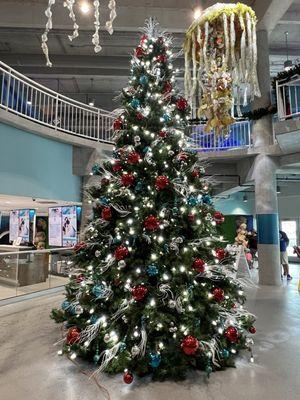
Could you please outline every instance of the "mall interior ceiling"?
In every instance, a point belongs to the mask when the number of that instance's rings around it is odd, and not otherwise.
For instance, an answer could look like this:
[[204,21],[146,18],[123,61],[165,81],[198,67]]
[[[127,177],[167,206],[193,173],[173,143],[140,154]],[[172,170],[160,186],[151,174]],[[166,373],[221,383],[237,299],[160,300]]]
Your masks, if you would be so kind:
[[[81,29],[80,36],[71,43],[67,36],[72,27],[62,0],[57,1],[53,9],[53,29],[49,36],[49,47],[53,63],[53,68],[47,67],[41,49],[41,37],[46,21],[44,13],[48,0],[0,0],[0,60],[44,85],[78,100],[86,102],[92,97],[96,106],[111,110],[115,108],[114,98],[126,84],[129,71],[129,57],[138,40],[139,27],[143,25],[146,18],[150,16],[156,17],[162,26],[173,34],[176,48],[180,49],[184,39],[184,32],[193,20],[193,12],[197,6],[205,8],[215,2],[208,0],[197,1],[189,0],[123,0],[118,2],[117,17],[114,24],[115,32],[111,37],[105,30],[101,30],[101,41],[102,51],[96,55],[91,44],[91,36],[93,29],[93,19],[89,12],[83,13],[77,8],[78,21]],[[288,57],[295,63],[300,62],[300,39],[299,35],[300,13],[300,0],[249,0],[244,2],[253,7],[259,18],[260,14],[266,16],[258,23],[261,30],[267,22],[270,30],[269,41],[271,75],[274,75],[281,70],[287,57],[286,32],[288,32]],[[274,8],[281,16],[273,27],[271,18],[274,14]],[[183,67],[183,57],[177,60],[178,67]],[[105,21],[107,15],[100,15]],[[81,2],[77,2],[79,8]],[[224,2],[235,3],[231,1]]]

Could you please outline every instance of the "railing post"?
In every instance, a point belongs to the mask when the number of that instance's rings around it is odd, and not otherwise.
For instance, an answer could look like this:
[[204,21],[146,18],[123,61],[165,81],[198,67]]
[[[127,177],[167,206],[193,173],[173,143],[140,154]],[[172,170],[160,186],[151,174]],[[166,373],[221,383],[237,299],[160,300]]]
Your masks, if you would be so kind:
[[100,109],[98,109],[97,116],[97,139],[99,143],[100,140]]
[[55,106],[55,130],[57,130],[58,122],[58,107],[59,107],[58,103],[59,99],[59,95],[57,93],[56,97]]
[[8,81],[7,89],[6,102],[6,110],[8,110],[9,98],[10,92],[11,76],[11,70],[9,67],[8,74],[9,74]]

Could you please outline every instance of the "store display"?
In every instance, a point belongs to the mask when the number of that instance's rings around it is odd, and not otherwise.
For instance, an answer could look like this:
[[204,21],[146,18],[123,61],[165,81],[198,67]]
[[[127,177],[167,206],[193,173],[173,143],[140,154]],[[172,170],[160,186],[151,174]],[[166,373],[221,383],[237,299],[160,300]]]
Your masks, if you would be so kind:
[[[183,379],[191,369],[203,370],[207,374],[233,365],[235,356],[241,349],[250,350],[253,337],[249,330],[256,318],[244,308],[245,296],[240,283],[232,274],[234,260],[226,250],[219,232],[225,216],[215,210],[212,204],[210,183],[204,177],[205,171],[199,156],[188,149],[184,130],[190,110],[187,101],[177,92],[172,65],[174,58],[170,37],[160,30],[154,21],[150,19],[132,59],[129,86],[122,91],[123,108],[118,117],[119,122],[115,134],[115,148],[111,159],[103,161],[97,170],[94,186],[89,187],[89,194],[93,200],[93,217],[85,228],[85,243],[75,247],[74,260],[76,267],[66,288],[66,298],[69,303],[81,307],[76,317],[70,308],[54,309],[51,314],[54,320],[70,328],[62,343],[62,352],[69,356],[70,353],[97,363],[93,376],[104,371],[111,374],[123,373],[124,382],[130,384],[134,377],[150,375],[156,380]],[[228,358],[221,351],[231,345]],[[137,111],[142,113],[148,124],[137,117]],[[166,97],[166,85],[170,81],[172,85]],[[121,169],[115,170],[116,160]]]

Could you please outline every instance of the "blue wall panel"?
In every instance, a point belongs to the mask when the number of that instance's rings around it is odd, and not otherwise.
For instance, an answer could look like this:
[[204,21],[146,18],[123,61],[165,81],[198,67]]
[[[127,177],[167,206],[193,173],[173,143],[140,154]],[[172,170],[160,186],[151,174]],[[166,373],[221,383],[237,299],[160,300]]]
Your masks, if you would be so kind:
[[5,124],[0,123],[0,194],[16,195],[70,201],[81,201],[81,178],[72,174],[72,145],[67,144],[44,138],[34,134],[29,133]]

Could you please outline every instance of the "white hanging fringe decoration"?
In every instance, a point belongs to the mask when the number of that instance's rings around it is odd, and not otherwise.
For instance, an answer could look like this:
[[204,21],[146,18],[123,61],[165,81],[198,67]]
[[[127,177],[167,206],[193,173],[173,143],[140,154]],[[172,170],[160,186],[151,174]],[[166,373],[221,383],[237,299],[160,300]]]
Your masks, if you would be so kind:
[[143,323],[142,321],[141,334],[141,340],[139,344],[137,346],[139,349],[139,353],[136,355],[139,356],[141,358],[145,356],[146,351],[147,339],[147,334],[144,321]]
[[77,37],[78,37],[79,34],[78,29],[79,27],[76,22],[76,17],[74,11],[74,7],[76,0],[66,0],[63,5],[69,10],[69,16],[73,22],[73,31],[72,35],[68,35],[69,40],[71,41]]
[[117,15],[116,12],[116,1],[114,0],[110,0],[108,6],[108,7],[110,10],[110,18],[106,23],[106,28],[110,35],[112,35],[114,31],[113,28],[113,22]]
[[93,376],[94,376],[104,371],[106,368],[115,357],[119,351],[122,342],[119,342],[110,349],[108,349],[104,351],[100,354],[100,358],[102,358],[102,360],[100,366],[92,375]]
[[216,340],[214,339],[209,340],[211,341],[200,341],[200,345],[202,346],[203,350],[208,350],[211,354],[211,360],[213,364],[217,367],[221,367],[220,366],[216,359],[219,352],[219,347]]
[[125,217],[132,213],[133,212],[129,210],[129,207],[120,205],[121,204],[110,204],[112,208],[113,208],[119,213],[121,217]]
[[95,32],[92,37],[92,42],[94,46],[94,49],[95,53],[101,52],[102,48],[100,45],[99,33],[100,27],[100,14],[99,10],[100,4],[99,0],[94,0],[93,4],[94,6],[94,12],[95,20],[94,24],[95,28]]
[[46,10],[45,9],[45,14],[47,18],[47,21],[44,33],[43,33],[41,38],[42,42],[41,46],[46,59],[46,65],[52,68],[52,64],[49,57],[49,51],[47,43],[48,41],[48,34],[52,28],[53,27],[52,22],[52,7],[55,4],[56,0],[49,0],[48,6]]
[[80,333],[79,343],[84,343],[86,342],[88,344],[92,342],[98,334],[101,323],[101,318],[99,318],[95,324],[92,324],[88,326],[82,331]]
[[236,107],[238,116],[243,115],[240,108],[241,104],[246,105],[249,98],[260,95],[257,76],[257,58],[256,27],[257,19],[253,10],[247,5],[240,3],[235,4],[217,3],[202,12],[201,16],[187,30],[184,48],[185,54],[185,88],[186,96],[191,103],[193,112],[196,108],[198,113],[192,112],[194,117],[205,118],[207,122],[204,132],[228,133],[230,124],[234,122],[232,115],[232,106],[234,97],[236,93]]
[[129,307],[131,302],[126,299],[124,299],[120,305],[119,309],[112,315],[111,320],[114,321],[118,320],[119,318],[123,316],[125,312]]
[[[46,65],[52,68],[52,62],[50,61],[48,43],[48,35],[51,30],[53,26],[52,17],[52,8],[55,4],[57,0],[48,0],[48,5],[45,12],[47,19],[45,30],[41,37],[41,47],[46,59]],[[92,41],[94,48],[95,53],[99,53],[102,49],[100,42],[99,34],[100,26],[100,0],[93,0],[94,12],[94,21],[95,31],[92,37]],[[76,16],[74,12],[74,7],[76,3],[76,0],[64,0],[63,5],[69,12],[69,16],[73,23],[73,31],[71,35],[68,35],[69,40],[71,41],[79,36],[79,26],[77,23]],[[116,9],[116,0],[110,0],[108,6],[110,13],[109,19],[106,23],[106,28],[110,35],[112,35],[114,31],[113,28],[113,22],[117,16]]]

